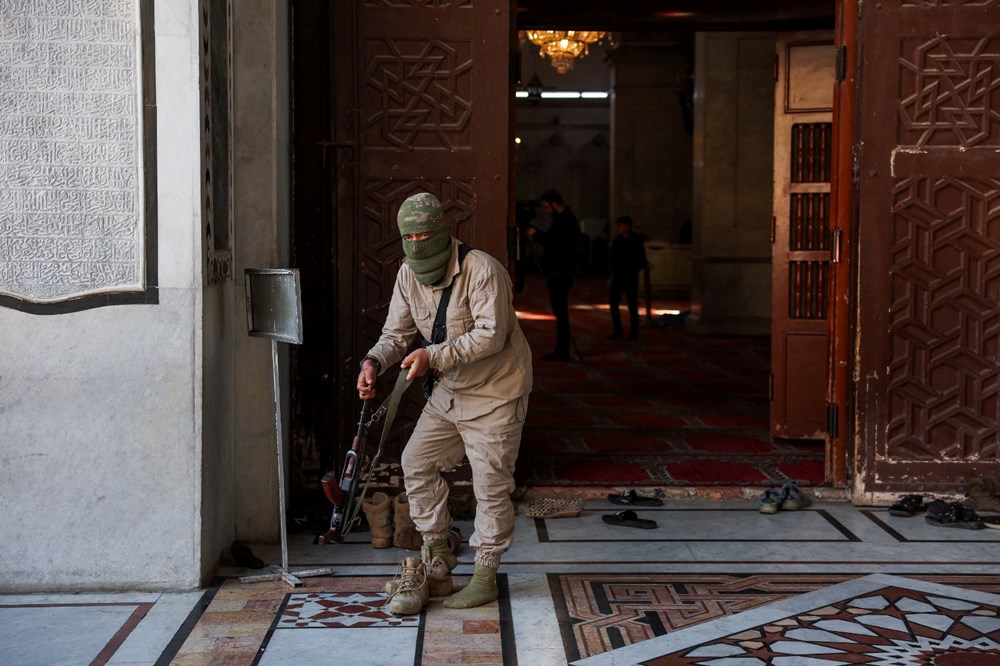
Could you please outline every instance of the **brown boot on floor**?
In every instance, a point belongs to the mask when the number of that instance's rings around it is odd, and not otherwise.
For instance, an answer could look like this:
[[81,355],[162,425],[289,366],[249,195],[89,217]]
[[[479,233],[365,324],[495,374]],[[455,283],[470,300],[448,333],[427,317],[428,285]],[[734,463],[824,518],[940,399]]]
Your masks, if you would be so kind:
[[387,584],[387,590],[391,584],[394,589],[388,601],[384,607],[386,611],[395,615],[411,615],[420,613],[429,600],[429,592],[427,570],[421,559],[414,557],[405,557],[395,580]]
[[[453,581],[448,564],[445,560],[438,556],[433,555],[426,543],[421,551],[421,557],[426,569],[429,596],[436,597],[450,595],[454,589]],[[385,592],[391,596],[395,594],[401,583],[402,578],[398,577],[386,583]]]
[[419,551],[423,543],[422,537],[410,517],[410,509],[407,494],[404,492],[394,498],[393,503],[393,518],[394,524],[393,545],[408,550]]
[[374,548],[390,548],[393,544],[393,529],[390,522],[391,501],[387,494],[383,492],[375,492],[370,499],[366,499],[361,503],[370,528],[372,538],[371,543]]

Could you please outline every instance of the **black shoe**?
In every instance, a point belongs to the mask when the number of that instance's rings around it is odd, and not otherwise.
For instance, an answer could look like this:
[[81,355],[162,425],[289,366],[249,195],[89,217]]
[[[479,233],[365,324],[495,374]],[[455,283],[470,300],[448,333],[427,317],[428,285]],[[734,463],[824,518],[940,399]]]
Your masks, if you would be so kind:
[[268,565],[253,554],[249,547],[243,544],[234,544],[231,549],[231,554],[235,562],[242,567],[256,569],[262,568]]
[[609,340],[619,340],[623,338],[623,334],[619,332],[616,332],[606,337]]
[[547,361],[551,361],[568,362],[570,358],[569,354],[563,353],[553,352],[553,353],[542,356],[540,360]]
[[633,333],[629,335],[628,339],[633,341],[638,340],[639,337],[637,333]]

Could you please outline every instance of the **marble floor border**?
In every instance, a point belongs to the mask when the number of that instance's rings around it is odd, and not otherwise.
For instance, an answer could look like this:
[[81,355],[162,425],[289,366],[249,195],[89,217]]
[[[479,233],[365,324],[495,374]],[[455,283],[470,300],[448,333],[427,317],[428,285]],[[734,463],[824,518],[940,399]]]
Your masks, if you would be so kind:
[[168,643],[153,666],[169,666],[209,606],[224,582],[223,578],[216,577],[194,605],[183,622]]
[[[873,510],[863,509],[858,512],[865,516],[899,543],[1000,543],[1000,531],[997,532],[998,538],[994,539],[962,539],[958,538],[946,539],[912,539],[905,536],[878,517]],[[964,530],[960,528],[938,528],[947,530],[953,534],[960,534],[969,530]],[[984,530],[970,530],[973,532],[981,532]]]
[[[855,534],[825,509],[802,509],[802,513],[808,512],[818,514],[842,535],[845,539],[797,539],[795,543],[862,543],[863,539]],[[730,536],[709,539],[685,537],[656,539],[643,537],[642,543],[674,542],[695,543],[712,543],[716,542],[739,543],[768,543],[787,542],[786,535],[778,535],[773,538],[734,538]],[[576,539],[554,539],[550,537],[545,518],[534,518],[534,525],[538,543],[607,543],[630,542],[628,538],[604,539],[598,538]],[[696,512],[750,512],[757,513],[757,509],[713,509],[709,508],[681,509],[659,507],[654,509],[644,509],[651,512],[664,513],[681,512],[685,513]],[[616,508],[612,510],[602,509],[584,509],[582,513],[614,513],[620,510]],[[644,510],[632,508],[638,515]]]
[[588,658],[571,662],[572,666],[631,666],[702,643],[707,635],[726,635],[740,632],[765,624],[779,621],[791,615],[808,612],[821,606],[888,587],[899,587],[945,597],[954,597],[958,589],[963,599],[989,605],[1000,606],[1000,595],[922,581],[890,574],[872,574],[779,601],[735,615],[721,618],[675,631],[668,634]]

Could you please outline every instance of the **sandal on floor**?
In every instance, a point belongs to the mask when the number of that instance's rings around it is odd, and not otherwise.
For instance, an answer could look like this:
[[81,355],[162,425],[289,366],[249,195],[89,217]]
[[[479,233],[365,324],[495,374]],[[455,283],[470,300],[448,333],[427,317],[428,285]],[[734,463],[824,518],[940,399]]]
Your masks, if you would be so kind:
[[603,515],[602,520],[606,523],[612,525],[632,527],[647,529],[652,529],[657,527],[657,523],[652,520],[638,518],[636,512],[629,510],[625,510],[615,514]]
[[787,511],[795,511],[807,506],[810,502],[808,498],[802,493],[795,482],[788,482],[781,488],[780,509]]
[[923,509],[923,496],[911,494],[903,496],[889,508],[889,514],[893,516],[907,517],[911,517],[917,512]]
[[984,525],[975,510],[964,506],[959,502],[948,503],[941,500],[934,500],[928,505],[925,519],[927,523],[935,526],[975,530],[982,529]]
[[782,495],[780,491],[776,489],[768,489],[763,494],[758,497],[759,508],[759,512],[765,514],[777,514],[782,500]]
[[988,528],[1000,529],[1000,515],[991,515],[989,516],[981,516],[980,519],[984,526]]
[[637,506],[662,506],[663,502],[658,498],[641,496],[637,494],[635,490],[631,490],[616,494],[609,494],[608,499],[611,503],[615,504],[628,506],[632,505]]
[[548,497],[531,500],[527,505],[524,511],[525,515],[532,518],[548,518],[571,517],[579,516],[583,509],[583,500],[572,498],[556,498]]

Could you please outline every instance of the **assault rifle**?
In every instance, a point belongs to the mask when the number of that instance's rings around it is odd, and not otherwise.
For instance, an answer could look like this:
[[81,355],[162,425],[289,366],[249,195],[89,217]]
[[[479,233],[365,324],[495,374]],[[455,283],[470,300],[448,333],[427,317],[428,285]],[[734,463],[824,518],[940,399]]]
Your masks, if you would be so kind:
[[328,543],[332,540],[341,543],[349,527],[348,514],[353,506],[361,460],[364,450],[369,422],[367,421],[369,401],[365,400],[362,405],[361,416],[358,425],[357,433],[353,439],[351,447],[346,453],[341,477],[338,484],[335,472],[329,472],[324,475],[321,481],[324,493],[333,506],[329,530],[317,538],[320,544]]
[[[340,544],[358,517],[359,509],[354,507],[357,488],[364,452],[368,427],[385,415],[379,447],[369,466],[369,479],[387,438],[402,395],[411,382],[405,378],[409,372],[404,369],[400,373],[392,392],[383,404],[369,417],[369,400],[363,401],[358,427],[350,449],[346,453],[341,475],[338,482],[336,473],[332,471],[325,474],[321,481],[324,493],[333,506],[329,530],[317,538],[318,543],[325,544],[334,541]],[[361,502],[364,498],[364,489],[361,494]]]

